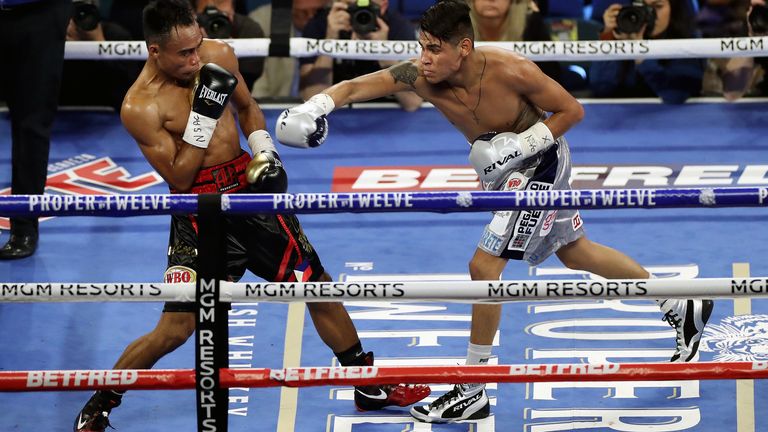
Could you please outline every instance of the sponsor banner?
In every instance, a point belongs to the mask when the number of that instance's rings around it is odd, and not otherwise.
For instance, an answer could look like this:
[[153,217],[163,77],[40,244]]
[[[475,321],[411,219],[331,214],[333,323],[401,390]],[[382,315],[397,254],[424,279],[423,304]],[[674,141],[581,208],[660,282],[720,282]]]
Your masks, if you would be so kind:
[[328,379],[348,379],[373,378],[377,376],[378,372],[378,368],[373,366],[351,366],[347,367],[317,367],[301,368],[271,369],[269,375],[269,379],[280,382],[289,382],[310,381]]
[[[161,210],[168,205],[167,198],[157,197],[148,199],[120,194],[140,191],[156,185],[164,183],[163,179],[153,171],[132,176],[124,167],[117,164],[109,157],[99,157],[88,154],[80,154],[61,161],[49,164],[45,195],[39,199],[30,202],[30,211],[41,210],[67,210],[78,211],[114,209],[128,209]],[[114,198],[106,200],[109,203],[96,203],[96,195],[110,195]],[[0,230],[10,229],[9,219],[0,217]],[[0,195],[10,195],[11,188],[0,189]],[[39,220],[44,221],[51,218],[47,217]]]
[[[512,51],[535,61],[568,61],[611,60],[646,58],[700,58],[741,56],[766,54],[766,37],[742,37],[735,38],[680,39],[670,40],[609,40],[504,42],[479,42],[478,45],[489,45]],[[290,38],[290,52],[293,57],[305,57],[323,55],[345,59],[405,60],[420,56],[421,50],[417,41],[377,40],[347,40]],[[146,44],[142,41],[67,41],[65,49],[65,59],[95,60],[123,59],[142,60],[147,58]],[[265,38],[225,39],[240,57],[267,57],[270,40]]]
[[[724,186],[755,186],[768,185],[768,165],[666,165],[580,165],[572,167],[571,186],[576,189],[621,188],[642,188]],[[432,191],[481,190],[480,182],[473,168],[466,166],[424,166],[338,167],[334,169],[331,192],[396,191]]]
[[76,388],[90,386],[112,386],[119,388],[135,384],[138,380],[138,373],[134,370],[94,370],[90,371],[82,370],[66,370],[58,371],[53,370],[49,371],[31,371],[27,373],[26,385],[27,389]]

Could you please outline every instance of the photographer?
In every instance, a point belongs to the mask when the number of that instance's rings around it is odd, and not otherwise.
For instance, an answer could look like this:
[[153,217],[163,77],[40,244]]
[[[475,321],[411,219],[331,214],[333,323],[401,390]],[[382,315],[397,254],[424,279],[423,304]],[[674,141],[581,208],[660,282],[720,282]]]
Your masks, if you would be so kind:
[[[660,97],[664,103],[677,104],[684,103],[688,98],[698,95],[701,89],[704,69],[704,61],[699,59],[687,59],[642,59],[623,61],[599,61],[592,64],[590,70],[590,87],[595,97]],[[677,39],[695,37],[693,14],[684,1],[677,0],[634,0],[631,6],[616,4],[609,6],[603,14],[604,29],[600,39],[607,40]]]
[[[768,95],[768,81],[765,77],[765,72],[768,68],[768,58],[736,57],[727,59],[711,59],[709,64],[717,66],[717,73],[721,81],[721,93],[728,101],[735,101],[746,95],[755,96],[763,96]],[[765,0],[751,0],[749,9],[744,20],[749,36],[768,36],[768,8]]]
[[[118,112],[124,95],[139,73],[143,61],[119,60],[106,61],[88,60],[66,60],[64,64],[61,94],[59,100],[60,105],[91,106],[110,106]],[[66,41],[122,41],[131,39],[129,32],[117,23],[102,21],[97,0],[74,0],[73,5],[73,13],[67,26]]]
[[[296,57],[269,57],[265,59],[264,72],[252,87],[252,96],[261,102],[265,99],[271,99],[290,98],[295,99],[299,98],[298,85],[299,63]],[[301,37],[306,25],[319,10],[323,9],[328,2],[324,0],[293,0],[291,12],[292,22],[290,37]],[[258,7],[247,15],[261,26],[268,38],[271,33],[271,25],[272,7],[271,2]]]
[[[407,20],[388,8],[389,4],[388,0],[378,0],[362,1],[348,0],[334,2],[330,9],[320,10],[306,26],[303,36],[308,38],[323,39],[394,40],[415,40],[415,30]],[[392,66],[398,61],[344,60],[336,59],[326,56],[300,58],[300,94],[305,100],[336,83]],[[395,97],[400,106],[407,111],[414,111],[420,107],[422,99],[411,91],[396,93]]]
[[[193,2],[204,37],[215,39],[244,38],[264,38],[264,32],[259,24],[246,16],[235,12],[234,0],[193,0]],[[239,58],[239,68],[247,87],[251,88],[256,80],[262,75],[264,63],[264,58],[258,57]]]

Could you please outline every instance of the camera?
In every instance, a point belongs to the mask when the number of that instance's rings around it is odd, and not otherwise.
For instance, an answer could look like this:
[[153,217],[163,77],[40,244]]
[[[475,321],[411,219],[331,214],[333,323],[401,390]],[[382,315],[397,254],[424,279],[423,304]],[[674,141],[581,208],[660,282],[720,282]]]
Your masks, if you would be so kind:
[[209,38],[220,39],[227,39],[232,37],[232,24],[226,14],[214,6],[210,5],[205,8],[197,17],[199,25],[205,30]]
[[750,13],[748,17],[751,28],[754,35],[759,36],[764,35],[768,35],[768,7],[760,5],[753,5]]
[[617,16],[617,26],[616,31],[619,33],[629,34],[639,32],[645,24],[645,37],[649,37],[652,33],[656,19],[656,13],[654,8],[645,4],[644,0],[633,0],[632,5],[622,7]]
[[100,22],[100,13],[95,0],[73,0],[73,12],[72,19],[75,25],[79,30],[86,31],[91,31],[95,29]]
[[379,5],[369,0],[356,0],[353,4],[349,5],[347,9],[350,15],[351,25],[355,33],[362,35],[378,30],[377,17],[380,17],[380,9]]

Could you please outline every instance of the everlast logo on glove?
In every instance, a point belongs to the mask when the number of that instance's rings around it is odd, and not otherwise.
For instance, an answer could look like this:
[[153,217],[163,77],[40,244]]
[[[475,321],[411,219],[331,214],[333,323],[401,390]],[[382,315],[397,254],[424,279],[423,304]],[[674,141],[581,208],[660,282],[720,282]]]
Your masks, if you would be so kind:
[[223,106],[228,95],[229,94],[216,92],[212,90],[204,85],[200,85],[201,90],[198,97],[205,100],[209,100],[217,103],[218,104]]

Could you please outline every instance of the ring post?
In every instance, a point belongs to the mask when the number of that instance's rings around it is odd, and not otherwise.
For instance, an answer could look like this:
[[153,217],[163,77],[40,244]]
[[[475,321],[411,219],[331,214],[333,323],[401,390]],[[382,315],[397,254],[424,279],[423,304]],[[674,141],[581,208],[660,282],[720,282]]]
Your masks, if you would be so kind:
[[220,387],[220,369],[228,367],[228,305],[219,302],[220,282],[225,276],[224,255],[225,255],[223,221],[221,210],[221,194],[204,194],[198,196],[198,248],[196,304],[196,366],[195,370],[198,432],[228,432],[228,389]]

